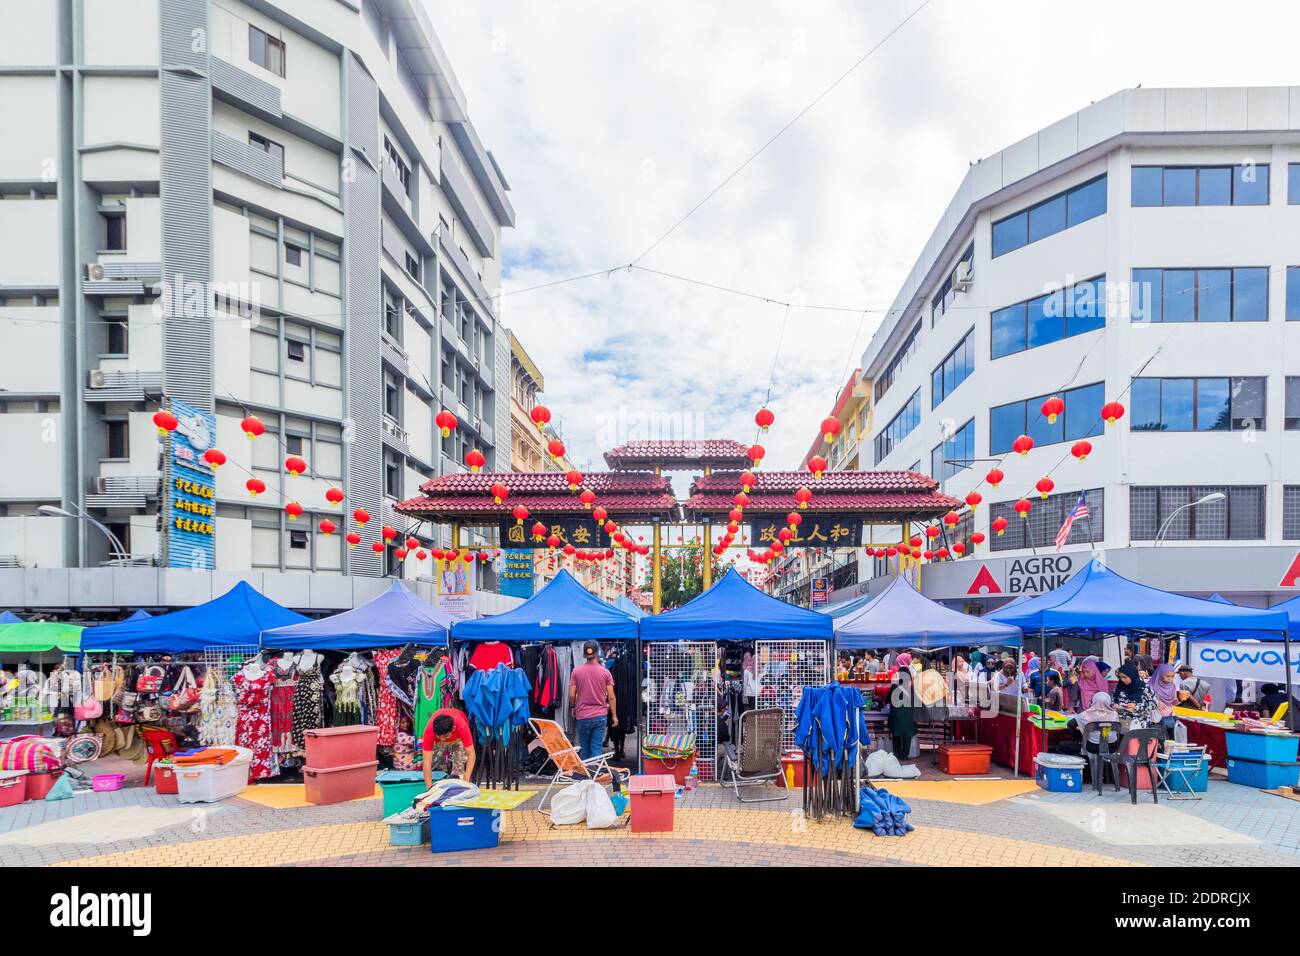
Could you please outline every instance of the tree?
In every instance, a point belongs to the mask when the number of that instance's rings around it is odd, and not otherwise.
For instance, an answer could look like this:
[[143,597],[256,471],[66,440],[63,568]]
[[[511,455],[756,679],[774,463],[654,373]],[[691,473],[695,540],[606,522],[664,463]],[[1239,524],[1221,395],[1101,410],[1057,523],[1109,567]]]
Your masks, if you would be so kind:
[[[699,543],[663,549],[662,596],[662,608],[666,610],[681,606],[700,594],[703,590],[702,567],[700,560],[703,549]],[[707,555],[712,564],[714,583],[734,564],[734,560],[720,560],[709,551]],[[653,586],[653,570],[649,569],[644,587],[648,592]]]

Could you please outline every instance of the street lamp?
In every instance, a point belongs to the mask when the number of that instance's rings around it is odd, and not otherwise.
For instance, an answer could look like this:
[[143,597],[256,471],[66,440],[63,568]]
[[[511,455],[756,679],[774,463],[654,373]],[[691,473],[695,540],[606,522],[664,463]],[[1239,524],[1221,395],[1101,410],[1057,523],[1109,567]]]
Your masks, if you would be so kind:
[[1154,547],[1160,546],[1172,520],[1183,511],[1197,507],[1204,504],[1225,500],[1226,494],[1219,492],[1212,492],[1195,501],[1182,505],[1168,516],[1161,526],[1156,537]]
[[54,505],[42,505],[38,507],[38,513],[45,516],[61,517],[86,521],[102,532],[108,540],[112,549],[116,552],[116,559],[126,562],[127,558],[125,550],[119,539],[103,524],[82,510],[74,503],[69,503],[80,513],[74,513]]

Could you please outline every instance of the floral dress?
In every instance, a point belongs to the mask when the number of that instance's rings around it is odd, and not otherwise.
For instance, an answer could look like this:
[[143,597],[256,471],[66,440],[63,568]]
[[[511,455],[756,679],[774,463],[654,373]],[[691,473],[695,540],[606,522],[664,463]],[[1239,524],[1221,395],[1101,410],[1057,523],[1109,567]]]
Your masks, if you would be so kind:
[[398,702],[387,679],[388,665],[400,655],[400,649],[388,649],[373,652],[372,658],[378,673],[378,696],[376,708],[375,723],[378,727],[377,745],[382,746],[391,746],[395,743],[398,726]]
[[263,669],[259,676],[250,678],[242,668],[235,674],[234,681],[238,705],[238,714],[236,728],[236,745],[251,750],[253,755],[249,771],[249,781],[267,778],[278,774],[279,769],[277,756],[273,747],[271,731],[271,698],[277,675],[268,667]]
[[315,662],[309,669],[299,669],[293,698],[292,729],[292,736],[295,749],[302,751],[305,747],[305,731],[320,729],[324,725],[323,708],[323,682],[321,672],[321,661],[318,656]]

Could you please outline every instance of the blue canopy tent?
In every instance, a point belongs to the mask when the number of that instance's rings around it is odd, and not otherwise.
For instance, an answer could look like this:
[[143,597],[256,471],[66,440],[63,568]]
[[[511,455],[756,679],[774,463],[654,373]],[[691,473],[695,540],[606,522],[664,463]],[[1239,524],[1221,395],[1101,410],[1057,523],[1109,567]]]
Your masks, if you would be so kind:
[[753,586],[733,567],[712,587],[681,607],[642,619],[640,623],[641,639],[646,642],[661,641],[774,640],[830,640],[833,635],[833,619],[827,615],[795,606],[770,596]]
[[502,614],[484,618],[454,622],[451,636],[458,641],[494,641],[513,642],[599,640],[637,640],[639,622],[629,614],[605,602],[588,591],[563,568],[542,590],[520,605]]
[[142,608],[137,610],[127,617],[120,623],[148,620],[154,616]]
[[873,595],[865,594],[857,597],[818,608],[813,608],[816,612],[836,618],[843,617],[858,610],[873,600]]
[[446,614],[419,598],[398,579],[387,590],[359,607],[328,617],[263,631],[261,637],[262,647],[296,650],[307,648],[353,650],[391,647],[401,644],[446,645],[452,621]]
[[623,611],[638,620],[646,616],[645,611],[640,608],[635,602],[625,595],[619,595],[612,604],[616,608]]
[[7,624],[11,624],[24,623],[24,619],[16,615],[12,611],[6,610],[0,613],[0,625]]
[[947,608],[923,596],[902,578],[896,578],[882,593],[851,614],[833,619],[836,648],[859,649],[932,648],[989,645],[987,644],[1021,648],[1023,639],[1020,627],[968,615]]
[[127,653],[158,652],[176,653],[201,651],[209,647],[258,645],[263,630],[308,621],[306,617],[283,607],[241,581],[223,595],[201,605],[141,620],[130,620],[88,629],[83,632],[82,651],[115,651]]

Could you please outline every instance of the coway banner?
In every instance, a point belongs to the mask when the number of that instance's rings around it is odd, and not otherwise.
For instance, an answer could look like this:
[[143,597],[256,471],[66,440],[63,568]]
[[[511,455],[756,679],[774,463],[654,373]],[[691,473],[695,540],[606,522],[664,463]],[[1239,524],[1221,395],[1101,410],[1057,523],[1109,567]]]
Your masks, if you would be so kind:
[[[1195,674],[1201,677],[1214,677],[1280,684],[1285,683],[1285,669],[1284,646],[1283,642],[1225,641],[1193,639],[1190,643],[1189,659]],[[1291,648],[1291,671],[1293,684],[1300,684],[1300,642],[1293,642]]]

